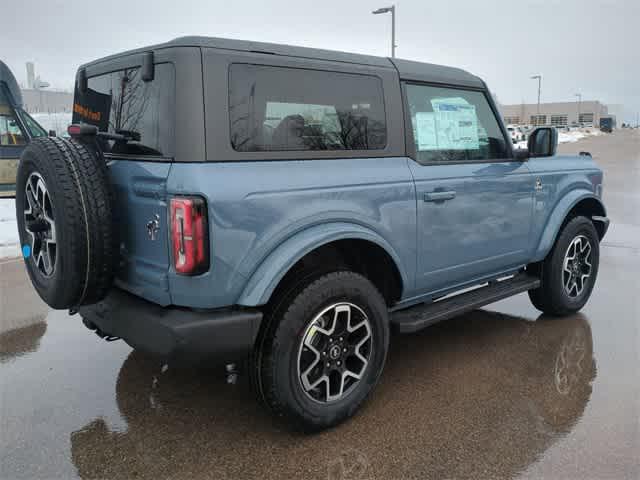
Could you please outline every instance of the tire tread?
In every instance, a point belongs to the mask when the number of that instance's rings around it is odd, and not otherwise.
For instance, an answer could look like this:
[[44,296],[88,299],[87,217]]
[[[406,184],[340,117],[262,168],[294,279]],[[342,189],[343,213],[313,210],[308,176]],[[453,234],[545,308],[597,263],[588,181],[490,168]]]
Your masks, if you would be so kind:
[[115,258],[115,247],[112,211],[113,199],[106,163],[100,154],[89,146],[76,140],[53,137],[44,137],[32,140],[24,152],[19,166],[16,204],[21,240],[24,244],[26,236],[22,211],[25,181],[30,173],[37,170],[43,174],[51,195],[57,195],[52,200],[56,209],[56,227],[64,242],[58,245],[58,263],[53,286],[46,287],[32,263],[27,261],[29,274],[40,296],[53,308],[75,308],[81,305],[94,303],[104,298],[113,281]]
[[[339,283],[344,284],[354,282],[370,290],[367,294],[381,305],[386,313],[386,305],[381,294],[371,282],[363,276],[354,272],[344,270],[324,274],[297,285],[279,299],[275,306],[265,319],[267,323],[261,337],[258,341],[252,367],[255,371],[257,383],[257,392],[263,402],[275,416],[285,418],[294,429],[307,432],[320,430],[336,424],[352,415],[366,400],[369,392],[358,400],[350,403],[347,411],[332,418],[321,418],[296,408],[277,387],[276,373],[278,368],[278,363],[282,361],[278,353],[282,351],[284,346],[281,341],[287,342],[291,340],[291,335],[278,335],[278,330],[285,321],[296,311],[304,307],[310,300],[317,296],[321,296],[326,286]],[[381,372],[381,367],[376,377],[376,382]],[[388,320],[385,316],[386,327],[388,330]],[[388,343],[388,331],[386,341]]]
[[[559,234],[551,250],[543,261],[528,266],[527,270],[540,277],[541,283],[539,288],[528,292],[532,304],[543,313],[555,316],[564,316],[575,312],[581,309],[588,299],[594,286],[597,274],[599,257],[598,246],[598,236],[592,221],[583,216],[577,216],[567,220]],[[562,279],[558,277],[559,265],[563,262],[566,247],[579,231],[589,231],[596,252],[595,256],[598,260],[594,263],[593,278],[588,290],[580,302],[573,304],[568,301],[558,283]]]

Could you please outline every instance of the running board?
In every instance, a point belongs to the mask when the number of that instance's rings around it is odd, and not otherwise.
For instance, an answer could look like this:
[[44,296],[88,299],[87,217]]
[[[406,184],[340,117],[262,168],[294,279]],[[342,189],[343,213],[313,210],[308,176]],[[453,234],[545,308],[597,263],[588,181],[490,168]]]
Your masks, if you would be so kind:
[[408,333],[415,332],[443,320],[448,319],[495,302],[519,293],[538,288],[541,280],[525,273],[520,273],[513,277],[502,281],[492,282],[485,286],[476,289],[427,304],[422,304],[402,310],[394,312],[391,317],[391,323],[402,333]]

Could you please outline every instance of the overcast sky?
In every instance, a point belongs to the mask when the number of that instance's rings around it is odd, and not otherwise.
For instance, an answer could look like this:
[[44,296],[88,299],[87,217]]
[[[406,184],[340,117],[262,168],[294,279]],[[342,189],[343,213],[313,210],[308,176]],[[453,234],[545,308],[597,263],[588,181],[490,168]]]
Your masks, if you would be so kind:
[[[533,74],[543,74],[542,101],[575,101],[574,93],[581,92],[583,100],[598,100],[610,104],[625,104],[628,119],[634,119],[640,108],[640,0],[397,0],[397,57],[461,67],[483,78],[502,103],[536,102],[537,82],[528,78]],[[31,0],[26,4],[11,2],[3,7],[0,28],[0,56],[14,72],[21,83],[26,82],[25,61],[35,61],[37,74],[54,87],[71,88],[78,64],[124,50],[161,42],[183,35],[205,35],[308,46],[385,56],[390,55],[390,15],[372,15],[370,10],[387,5],[386,0],[330,0],[312,1],[290,0],[144,0],[65,0]]]

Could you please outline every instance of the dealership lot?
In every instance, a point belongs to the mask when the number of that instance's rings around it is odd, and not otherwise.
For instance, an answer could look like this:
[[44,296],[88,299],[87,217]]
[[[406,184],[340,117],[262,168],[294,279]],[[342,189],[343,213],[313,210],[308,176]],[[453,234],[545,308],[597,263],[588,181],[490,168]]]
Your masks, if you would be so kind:
[[590,137],[558,147],[561,152],[591,151],[605,173],[605,201],[613,224],[602,246],[599,279],[592,298],[580,315],[561,319],[541,318],[524,294],[436,326],[414,336],[395,336],[380,385],[363,411],[341,427],[311,437],[291,433],[255,404],[245,375],[234,385],[227,385],[221,369],[180,370],[137,354],[122,342],[106,343],[84,328],[79,319],[61,311],[49,311],[34,293],[20,261],[0,259],[0,478],[254,478],[582,478],[639,478],[640,412],[639,334],[640,314],[640,130],[618,130],[613,134]]

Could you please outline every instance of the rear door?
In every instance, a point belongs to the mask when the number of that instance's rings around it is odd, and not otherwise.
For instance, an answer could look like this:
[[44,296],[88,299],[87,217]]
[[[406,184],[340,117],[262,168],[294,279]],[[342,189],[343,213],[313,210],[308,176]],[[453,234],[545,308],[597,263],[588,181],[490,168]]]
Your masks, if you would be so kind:
[[[120,264],[116,281],[120,287],[154,302],[164,305],[170,304],[168,281],[169,259],[167,213],[166,182],[174,155],[175,70],[172,63],[156,63],[153,81],[143,81],[140,64],[134,57],[129,64],[103,73],[88,72],[87,89],[83,92],[76,86],[74,104],[73,123],[85,122],[98,126],[99,130],[129,135],[130,141],[100,141],[108,165],[115,196],[115,227],[119,236]],[[111,70],[107,64],[101,70]]]
[[423,84],[404,84],[404,89],[407,111],[410,117],[406,123],[412,127],[409,135],[415,161],[409,163],[416,183],[418,224],[417,245],[418,258],[417,287],[425,293],[458,286],[515,267],[525,261],[532,214],[534,189],[527,163],[512,159],[508,141],[483,90],[468,90]]

